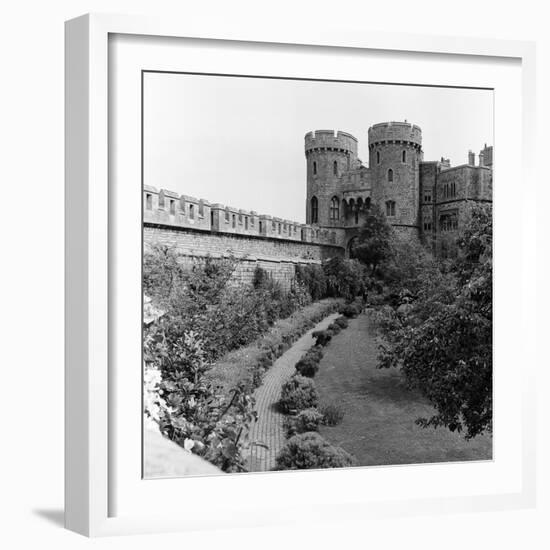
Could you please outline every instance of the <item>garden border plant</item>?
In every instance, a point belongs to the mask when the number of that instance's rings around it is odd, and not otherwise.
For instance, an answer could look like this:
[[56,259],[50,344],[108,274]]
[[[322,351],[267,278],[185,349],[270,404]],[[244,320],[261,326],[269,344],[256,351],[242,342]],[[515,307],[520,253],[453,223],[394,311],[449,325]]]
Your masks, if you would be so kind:
[[[322,347],[328,345],[334,335],[348,327],[348,319],[344,316],[338,318],[329,325],[326,330],[316,331],[312,334],[316,342],[302,357],[296,364],[296,371],[282,387],[278,408],[287,415],[284,421],[285,434],[288,440],[277,456],[275,470],[343,467],[352,466],[355,462],[354,458],[342,448],[331,444],[318,433],[319,424],[333,426],[341,422],[344,415],[343,409],[336,404],[330,403],[320,406],[317,391],[312,379],[319,369],[319,363],[323,356]],[[356,317],[362,310],[362,306],[348,310],[344,309],[348,313],[348,317]]]

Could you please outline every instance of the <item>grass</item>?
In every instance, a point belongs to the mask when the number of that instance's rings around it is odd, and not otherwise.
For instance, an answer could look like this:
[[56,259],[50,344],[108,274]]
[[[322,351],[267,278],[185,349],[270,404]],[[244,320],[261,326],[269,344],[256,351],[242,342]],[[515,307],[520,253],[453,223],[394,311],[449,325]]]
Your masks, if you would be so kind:
[[261,376],[281,354],[288,349],[290,345],[326,316],[335,311],[342,305],[343,299],[328,298],[311,304],[296,312],[286,319],[278,320],[268,332],[251,344],[228,353],[214,364],[207,374],[208,379],[224,391],[229,390],[242,382],[250,383],[252,387],[257,387],[260,382]]
[[320,403],[336,401],[342,405],[345,415],[341,424],[332,427],[322,426],[319,433],[333,444],[342,447],[356,457],[358,465],[382,465],[458,461],[483,460],[492,459],[492,438],[488,435],[479,436],[467,442],[461,434],[453,433],[445,428],[421,428],[414,423],[418,417],[429,417],[433,412],[433,408],[418,392],[409,390],[398,369],[377,369],[377,350],[374,331],[366,314],[350,321],[349,328],[334,337],[326,348],[315,382],[320,398]]

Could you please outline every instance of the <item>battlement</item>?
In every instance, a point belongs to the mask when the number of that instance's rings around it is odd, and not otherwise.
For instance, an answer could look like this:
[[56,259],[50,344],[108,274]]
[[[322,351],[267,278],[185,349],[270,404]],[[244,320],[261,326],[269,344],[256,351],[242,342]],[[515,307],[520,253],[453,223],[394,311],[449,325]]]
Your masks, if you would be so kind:
[[334,150],[349,153],[356,157],[358,149],[358,140],[352,135],[346,132],[330,130],[316,130],[307,133],[305,136],[305,149],[306,153],[313,150]]
[[368,129],[368,133],[369,147],[380,144],[395,143],[405,143],[420,148],[422,143],[422,132],[420,127],[407,122],[398,122],[392,121],[375,124]]
[[154,187],[144,185],[143,194],[143,220],[145,224],[170,226],[177,228],[187,228],[207,232],[223,233],[320,244],[334,244],[334,238],[330,232],[318,229],[306,224],[236,208],[185,195],[181,195],[165,189],[158,190]]

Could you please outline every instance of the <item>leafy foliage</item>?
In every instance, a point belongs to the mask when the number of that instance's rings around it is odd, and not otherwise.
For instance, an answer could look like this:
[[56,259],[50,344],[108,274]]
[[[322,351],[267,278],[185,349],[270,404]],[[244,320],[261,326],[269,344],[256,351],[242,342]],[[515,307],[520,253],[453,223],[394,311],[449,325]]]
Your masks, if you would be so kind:
[[239,387],[235,388],[230,400],[223,395],[217,395],[213,387],[205,378],[205,374],[209,367],[205,360],[201,342],[193,332],[185,334],[182,338],[172,341],[166,340],[162,328],[150,331],[146,340],[146,361],[154,363],[161,372],[161,379],[159,393],[163,405],[160,409],[158,421],[161,432],[185,449],[199,455],[227,472],[244,471],[242,451],[246,438],[245,426],[255,419],[254,404],[252,397]]
[[358,241],[354,248],[354,256],[371,269],[371,275],[375,274],[378,267],[382,262],[391,256],[391,250],[390,241],[392,237],[392,229],[382,211],[375,205],[369,209],[363,226],[362,226],[358,236]]
[[344,449],[330,444],[316,432],[306,432],[294,436],[289,439],[286,444],[281,450],[276,460],[276,470],[289,470],[308,469],[329,468],[348,467],[354,465],[354,460]]
[[312,264],[305,265],[297,264],[295,269],[297,281],[303,284],[307,289],[311,297],[315,301],[327,296],[327,282],[325,273],[323,269],[320,265]]
[[279,404],[282,411],[286,413],[291,413],[300,411],[309,408],[316,407],[318,403],[318,394],[312,379],[298,375],[294,375],[282,386]]
[[492,231],[491,210],[485,206],[472,209],[471,220],[457,242],[458,255],[453,261],[441,263],[436,270],[433,266],[419,271],[415,281],[418,290],[411,301],[396,308],[386,307],[380,313],[380,325],[384,339],[381,349],[381,367],[395,366],[400,367],[410,385],[420,390],[436,408],[436,414],[430,418],[418,419],[421,426],[445,426],[452,431],[464,432],[467,439],[492,429]]
[[297,434],[306,432],[317,431],[319,426],[323,419],[323,415],[315,408],[309,408],[299,412],[296,416],[286,417],[285,422],[287,433],[287,438]]
[[357,260],[347,260],[337,257],[335,257],[323,263],[323,269],[326,276],[327,286],[327,294],[330,296],[337,296],[342,297],[349,301],[353,300],[358,296],[365,292],[367,284],[368,276],[364,265]]

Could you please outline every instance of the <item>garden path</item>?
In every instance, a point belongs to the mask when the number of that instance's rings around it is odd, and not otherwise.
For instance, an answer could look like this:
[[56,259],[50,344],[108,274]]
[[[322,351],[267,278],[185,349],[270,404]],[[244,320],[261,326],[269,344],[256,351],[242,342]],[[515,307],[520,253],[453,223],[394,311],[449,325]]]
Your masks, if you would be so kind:
[[250,434],[251,448],[248,460],[248,468],[250,472],[269,471],[274,467],[277,454],[286,441],[285,432],[283,426],[285,415],[279,412],[277,404],[279,399],[282,385],[294,372],[295,364],[314,343],[313,332],[326,329],[340,314],[334,313],[325,318],[293,344],[281,357],[277,359],[270,369],[265,373],[262,384],[254,393],[258,418],[251,428]]

